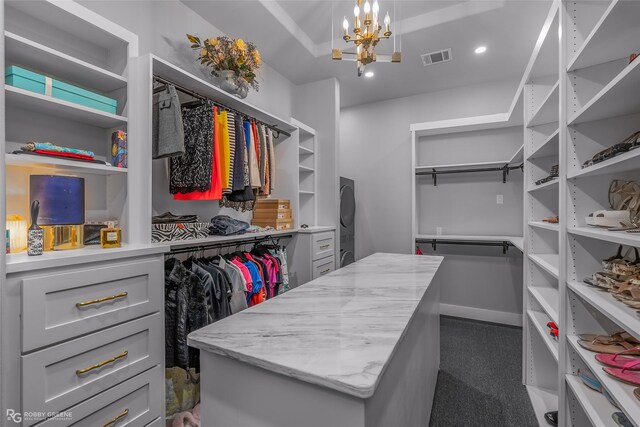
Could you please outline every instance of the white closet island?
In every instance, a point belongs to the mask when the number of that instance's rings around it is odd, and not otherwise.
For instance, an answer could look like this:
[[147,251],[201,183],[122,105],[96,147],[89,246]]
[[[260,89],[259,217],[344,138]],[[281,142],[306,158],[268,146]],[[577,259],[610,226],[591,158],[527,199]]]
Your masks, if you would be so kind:
[[188,344],[200,349],[202,424],[210,427],[237,425],[292,427],[297,426],[424,426],[428,424],[435,389],[440,357],[439,287],[434,278],[443,258],[379,253],[306,284],[287,293],[189,334]]

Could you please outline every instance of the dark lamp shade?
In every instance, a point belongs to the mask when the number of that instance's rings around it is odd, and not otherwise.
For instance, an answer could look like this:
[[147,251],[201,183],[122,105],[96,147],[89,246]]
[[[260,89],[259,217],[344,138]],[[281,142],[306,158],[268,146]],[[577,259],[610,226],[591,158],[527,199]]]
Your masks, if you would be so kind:
[[44,175],[30,175],[30,203],[38,199],[40,206],[39,216],[37,221],[38,225],[75,225],[84,224],[85,220],[85,187],[84,178],[66,176]]

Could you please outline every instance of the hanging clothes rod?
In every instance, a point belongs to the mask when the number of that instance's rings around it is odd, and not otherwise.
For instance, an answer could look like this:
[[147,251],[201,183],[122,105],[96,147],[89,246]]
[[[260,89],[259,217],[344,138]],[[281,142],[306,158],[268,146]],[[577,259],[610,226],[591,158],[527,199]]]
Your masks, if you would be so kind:
[[[187,88],[162,77],[154,75],[153,80],[164,85],[173,85],[177,90],[190,96],[202,100],[209,100],[215,105],[233,113],[262,124],[273,131],[278,135],[274,136],[278,139],[281,134],[289,137],[292,135],[284,130],[278,129],[277,125],[270,125],[254,118],[243,112],[220,103]],[[154,89],[155,94],[156,89]]]
[[416,239],[416,243],[426,243],[431,245],[433,250],[436,251],[438,244],[454,245],[477,246],[485,246],[502,247],[503,251],[505,255],[510,247],[515,247],[511,242],[507,241],[472,241],[458,240],[436,239]]
[[215,243],[215,242],[191,246],[175,248],[165,253],[165,256],[175,255],[176,254],[196,252],[200,251],[224,248],[227,247],[241,246],[251,244],[253,245],[266,242],[273,242],[277,247],[281,238],[289,238],[293,237],[293,233],[289,234],[282,234],[275,237],[270,235],[257,237],[250,239],[236,240],[232,241]]
[[427,175],[431,175],[433,179],[434,186],[437,186],[437,175],[450,174],[468,173],[483,172],[502,172],[503,178],[503,183],[505,183],[510,171],[513,170],[520,169],[522,172],[524,163],[517,166],[510,166],[507,164],[501,167],[487,168],[471,168],[467,169],[445,170],[438,170],[434,168],[430,171],[415,172],[417,176]]

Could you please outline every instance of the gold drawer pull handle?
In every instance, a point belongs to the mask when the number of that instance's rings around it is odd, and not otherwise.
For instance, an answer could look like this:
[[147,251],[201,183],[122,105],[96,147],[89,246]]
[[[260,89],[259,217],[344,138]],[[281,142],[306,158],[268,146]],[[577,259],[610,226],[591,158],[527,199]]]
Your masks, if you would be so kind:
[[128,293],[129,292],[122,292],[115,295],[110,296],[92,300],[90,300],[78,303],[75,304],[77,308],[79,308],[90,305],[104,302],[113,300],[127,297]]
[[330,247],[330,244],[328,244],[320,246],[320,249],[326,249]]
[[77,370],[75,374],[79,376],[88,372],[102,367],[106,365],[114,362],[127,356],[129,351],[125,351],[111,358],[98,363],[92,366],[82,369]]
[[129,409],[127,408],[115,417],[104,424],[103,423],[102,427],[107,427],[113,425],[119,421],[119,420],[128,415],[129,411]]
[[323,275],[330,272],[331,270],[329,267],[328,269],[321,271],[320,274]]

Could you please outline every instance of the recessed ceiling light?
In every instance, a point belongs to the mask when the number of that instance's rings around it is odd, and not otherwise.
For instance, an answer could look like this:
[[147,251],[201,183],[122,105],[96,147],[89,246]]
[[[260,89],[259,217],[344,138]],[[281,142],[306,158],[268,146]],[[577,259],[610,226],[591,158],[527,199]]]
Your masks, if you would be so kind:
[[364,73],[364,76],[368,78],[370,78],[374,76],[374,72],[372,71],[368,71]]
[[476,54],[481,54],[485,52],[486,52],[487,49],[486,46],[480,46],[476,48],[475,51]]

